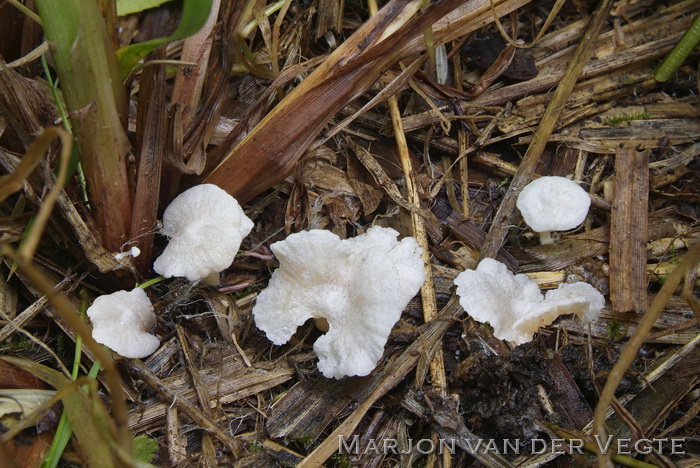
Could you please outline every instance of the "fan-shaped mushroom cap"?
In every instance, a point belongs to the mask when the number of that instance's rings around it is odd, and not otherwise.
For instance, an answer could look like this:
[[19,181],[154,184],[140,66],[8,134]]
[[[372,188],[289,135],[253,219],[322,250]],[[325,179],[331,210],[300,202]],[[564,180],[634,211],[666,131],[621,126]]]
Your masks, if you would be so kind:
[[398,231],[376,226],[356,238],[343,240],[329,231],[314,230],[297,233],[271,245],[271,249],[280,261],[280,266],[273,274],[268,286],[258,297],[253,312],[257,325],[276,346],[286,343],[300,325],[310,318],[325,318],[329,324],[329,331],[315,342],[314,349],[319,357],[318,367],[326,377],[338,378],[370,373],[380,358],[392,327],[398,320],[402,311],[424,282],[423,263],[420,256],[422,251],[415,240],[409,236],[397,242]]
[[118,291],[114,293],[96,298],[93,303],[87,310],[87,314],[93,325],[92,337],[98,342],[105,345],[120,355],[129,358],[142,358],[154,353],[160,345],[160,340],[149,332],[155,321],[154,309],[144,289],[137,288],[131,291]]
[[584,221],[589,209],[591,202],[590,196],[576,183],[564,177],[548,176],[534,180],[522,189],[516,204],[528,226],[536,232],[559,231],[572,229],[578,226]]
[[479,263],[476,270],[467,270],[459,274],[454,281],[462,306],[469,315],[479,322],[488,322],[492,327],[497,338],[513,342],[517,345],[531,341],[539,328],[551,324],[559,315],[575,313],[583,321],[593,321],[597,319],[605,302],[602,294],[586,283],[561,284],[558,289],[549,291],[544,298],[537,286],[526,274],[513,275],[503,263],[487,258]]
[[213,184],[203,184],[192,187],[176,197],[164,212],[161,233],[169,237],[170,241],[163,252],[156,260],[153,267],[156,272],[166,277],[185,277],[192,282],[221,271],[230,266],[240,246],[242,239],[250,233],[254,223],[246,216],[237,201],[222,189]]
[[592,322],[598,319],[601,311],[605,304],[605,299],[601,293],[588,283],[582,282],[576,282],[574,283],[562,283],[555,289],[548,291],[545,296],[545,302],[551,302],[556,304],[558,309],[559,315],[570,314],[576,314],[583,322]]

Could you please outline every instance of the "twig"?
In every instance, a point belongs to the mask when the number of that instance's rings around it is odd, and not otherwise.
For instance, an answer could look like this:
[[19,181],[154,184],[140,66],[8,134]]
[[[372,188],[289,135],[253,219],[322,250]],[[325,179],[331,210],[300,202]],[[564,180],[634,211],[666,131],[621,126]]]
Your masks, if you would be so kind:
[[[430,253],[428,239],[423,218],[416,211],[411,211],[412,224],[414,236],[423,250],[422,256],[426,281],[421,288],[421,295],[424,319],[426,323],[434,319],[438,314],[435,296],[435,291],[430,260]],[[406,182],[409,203],[420,208],[420,197],[417,190],[414,172],[402,123],[401,115],[396,94],[388,97],[388,104],[390,109],[393,127],[401,164]],[[447,386],[444,365],[444,359],[440,349],[435,355],[430,365],[431,372],[436,386],[443,389]],[[370,0],[370,14],[375,15],[378,10],[376,0]],[[426,29],[426,40],[432,39],[432,32],[428,33]]]

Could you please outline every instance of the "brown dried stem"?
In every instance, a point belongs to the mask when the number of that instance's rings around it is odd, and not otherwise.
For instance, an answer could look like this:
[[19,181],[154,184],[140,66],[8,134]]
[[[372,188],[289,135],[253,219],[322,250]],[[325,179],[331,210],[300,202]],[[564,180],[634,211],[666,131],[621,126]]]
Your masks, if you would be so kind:
[[297,465],[300,468],[307,468],[321,466],[338,448],[339,436],[349,437],[374,403],[403,379],[416,365],[421,354],[432,348],[437,341],[441,339],[443,335],[452,323],[452,319],[461,316],[464,311],[459,306],[457,297],[453,296],[436,319],[422,326],[419,334],[419,338],[400,355],[393,360],[382,370],[381,379],[371,393],[319,446]]
[[[164,153],[163,142],[167,133],[167,119],[164,111],[166,102],[165,89],[165,67],[161,65],[153,65],[145,69],[142,76],[137,120],[142,131],[137,134],[138,156],[138,174],[130,230],[130,238],[141,250],[141,255],[134,259],[135,266],[142,275],[146,275],[151,266],[151,257],[161,184],[161,172]],[[152,53],[153,59],[165,58],[165,47],[161,47]]]

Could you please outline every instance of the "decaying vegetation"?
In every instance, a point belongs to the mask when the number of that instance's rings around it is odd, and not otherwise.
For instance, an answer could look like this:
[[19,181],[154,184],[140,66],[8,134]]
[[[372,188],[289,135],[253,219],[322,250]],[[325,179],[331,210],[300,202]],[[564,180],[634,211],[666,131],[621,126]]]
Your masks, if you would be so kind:
[[[548,1],[544,0],[390,0],[383,4],[331,0],[263,2],[182,1],[119,17],[111,1],[6,1],[0,4],[0,229],[0,466],[39,466],[45,458],[69,466],[130,466],[143,459],[159,466],[493,466],[554,464],[692,466],[700,455],[700,303],[697,298],[700,255],[698,56],[691,54],[667,82],[655,81],[655,70],[700,13],[697,0]],[[391,333],[383,360],[369,376],[330,380],[320,375],[311,346],[320,333],[309,321],[288,345],[274,347],[254,325],[250,310],[277,265],[268,245],[302,229],[328,229],[342,238],[353,237],[374,224],[393,227],[423,246],[427,281]],[[216,288],[175,278],[154,283],[146,289],[158,312],[159,351],[144,361],[121,359],[96,343],[82,314],[95,297],[153,279],[152,262],[166,243],[156,224],[167,204],[184,189],[203,182],[216,184],[238,198],[255,226]],[[562,282],[585,281],[607,296],[601,319],[589,326],[566,316],[540,332],[533,342],[513,348],[466,315],[454,295],[453,278],[491,256],[550,290]],[[529,181],[546,174],[579,180],[593,200],[585,225],[542,246],[515,209],[516,197]],[[685,439],[682,453],[672,453],[669,444],[626,454],[596,454],[593,436],[606,437],[625,439]],[[567,454],[551,448],[532,454],[530,440],[586,440],[586,451]],[[519,454],[471,450],[478,440],[519,441]],[[456,442],[455,453],[422,453],[418,440]],[[339,453],[339,437],[359,436],[356,453]],[[141,249],[138,257],[116,256],[134,247]]]

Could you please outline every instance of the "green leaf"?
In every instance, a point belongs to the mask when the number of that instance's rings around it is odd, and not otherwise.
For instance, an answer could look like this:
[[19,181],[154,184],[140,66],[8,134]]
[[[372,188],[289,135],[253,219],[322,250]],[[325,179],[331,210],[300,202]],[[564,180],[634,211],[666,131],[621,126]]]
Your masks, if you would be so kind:
[[130,14],[139,12],[157,7],[172,0],[117,0],[117,12],[118,16],[124,16]]
[[184,0],[183,8],[180,22],[176,30],[172,35],[167,37],[154,39],[144,42],[130,45],[123,47],[117,51],[121,78],[125,79],[137,63],[150,52],[161,45],[193,35],[201,29],[209,17],[212,5],[212,0]]
[[141,435],[134,438],[134,456],[135,460],[140,462],[149,463],[154,459],[158,446],[155,440],[145,435]]

